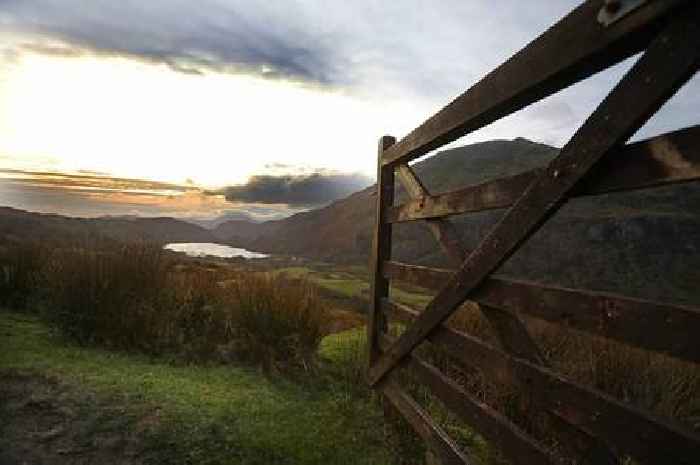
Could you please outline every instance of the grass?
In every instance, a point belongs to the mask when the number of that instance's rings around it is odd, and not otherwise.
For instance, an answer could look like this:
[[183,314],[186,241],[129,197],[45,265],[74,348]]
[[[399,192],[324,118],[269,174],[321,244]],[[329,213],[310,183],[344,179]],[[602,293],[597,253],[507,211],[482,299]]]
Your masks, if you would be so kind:
[[[347,270],[330,272],[317,270],[307,267],[296,267],[284,267],[274,272],[278,274],[283,274],[290,278],[297,279],[307,279],[319,286],[343,296],[353,298],[366,298],[369,291],[369,284],[366,278],[366,270],[359,267],[348,267]],[[411,289],[393,286],[391,290],[392,298],[400,303],[417,307],[424,307],[431,299],[431,295],[413,288]],[[365,274],[358,275],[361,270]]]
[[[246,464],[270,463],[311,464],[380,464],[393,462],[383,444],[381,410],[368,399],[354,398],[348,410],[345,390],[332,380],[310,383],[294,383],[280,379],[274,381],[254,370],[228,366],[174,365],[162,359],[71,345],[51,334],[47,326],[34,317],[0,312],[0,372],[20,371],[58,378],[62,381],[94,392],[98,397],[109,398],[118,395],[126,398],[130,415],[137,416],[156,407],[161,411],[159,425],[148,435],[157,463]],[[341,349],[332,342],[324,342],[322,350],[332,367],[337,359],[331,355]]]

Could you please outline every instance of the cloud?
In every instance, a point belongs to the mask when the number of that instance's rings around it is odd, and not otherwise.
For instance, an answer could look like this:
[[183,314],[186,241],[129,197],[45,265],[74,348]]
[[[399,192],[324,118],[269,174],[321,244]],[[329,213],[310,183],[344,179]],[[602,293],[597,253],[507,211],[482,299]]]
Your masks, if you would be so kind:
[[44,186],[65,189],[73,189],[96,192],[111,192],[116,191],[136,193],[147,193],[153,195],[175,195],[195,189],[190,186],[185,186],[177,184],[155,181],[138,179],[114,177],[105,174],[91,171],[81,170],[76,174],[68,173],[32,171],[17,169],[8,169],[0,168],[0,178],[9,181],[19,181],[26,185]]
[[[241,0],[0,0],[0,21],[3,31],[39,38],[33,51],[66,57],[86,52],[122,55],[163,64],[178,72],[194,75],[211,72],[244,73],[271,79],[287,79],[336,88],[392,109],[392,114],[382,118],[384,126],[361,135],[356,126],[349,136],[373,146],[381,130],[401,137],[531,41],[581,2],[570,0],[560,2],[504,0],[496,4],[490,0],[464,0],[380,2],[372,0],[333,3],[332,8],[320,0],[299,0],[292,2],[253,2]],[[562,146],[629,67],[631,61],[604,72],[467,137],[459,143],[521,136]],[[646,138],[662,131],[697,123],[696,110],[700,100],[700,82],[696,79],[639,133]],[[299,135],[311,127],[301,108],[298,121],[284,121],[285,126],[299,124]],[[17,52],[7,49],[1,50],[10,60]],[[294,146],[292,151],[302,153],[304,147]],[[62,42],[47,45],[40,40]]]
[[237,211],[256,221],[284,218],[300,210],[280,205],[268,206],[241,204],[233,205],[221,195],[212,195],[196,188],[136,179],[129,179],[80,174],[46,173],[1,169],[0,174],[0,206],[9,206],[29,211],[58,214],[75,217],[98,217],[108,215],[134,215],[148,217],[167,216],[186,219],[191,218],[210,219]]
[[221,191],[227,200],[234,202],[269,204],[282,204],[300,206],[313,206],[325,204],[344,197],[371,184],[371,180],[364,176],[356,174],[337,174],[316,173],[308,175],[285,175],[281,176],[261,175],[252,176],[247,183],[243,185],[227,187]]
[[236,1],[204,0],[196,2],[172,0],[124,0],[117,2],[109,0],[0,0],[0,22],[6,31],[25,33],[62,41],[74,46],[29,45],[37,51],[48,54],[65,56],[82,53],[81,47],[101,53],[124,55],[165,63],[174,70],[190,74],[198,74],[207,69],[257,74],[264,77],[293,79],[322,83],[330,83],[331,66],[328,56],[330,52],[318,38],[308,33],[287,15],[288,10],[262,5],[250,8],[245,3]]

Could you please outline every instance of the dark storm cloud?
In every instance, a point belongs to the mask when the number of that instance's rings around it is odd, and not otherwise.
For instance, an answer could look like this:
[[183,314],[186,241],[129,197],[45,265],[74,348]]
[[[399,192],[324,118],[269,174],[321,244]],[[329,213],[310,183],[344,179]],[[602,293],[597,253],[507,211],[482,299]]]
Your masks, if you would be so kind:
[[198,74],[207,69],[252,73],[272,78],[281,77],[328,84],[332,74],[328,51],[318,37],[313,37],[273,9],[260,4],[251,9],[245,2],[205,0],[192,1],[162,0],[137,1],[133,0],[35,0],[0,1],[0,19],[7,30],[33,34],[66,42],[79,48],[75,50],[61,46],[29,45],[48,54],[79,54],[82,47],[100,53],[135,56],[142,59],[164,63],[175,70],[190,74]]
[[295,176],[290,175],[282,176],[259,175],[251,177],[247,184],[227,187],[222,191],[227,200],[234,202],[269,204],[301,205],[308,206],[321,205],[342,198],[371,184],[371,180],[364,176],[353,174],[334,174],[316,173],[311,175]]

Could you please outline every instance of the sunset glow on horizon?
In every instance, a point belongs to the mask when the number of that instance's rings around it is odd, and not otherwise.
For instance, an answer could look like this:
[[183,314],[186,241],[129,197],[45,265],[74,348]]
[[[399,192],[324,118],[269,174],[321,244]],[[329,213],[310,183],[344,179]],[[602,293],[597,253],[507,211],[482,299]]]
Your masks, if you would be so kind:
[[[0,155],[10,155],[12,163],[5,163],[5,167],[60,172],[94,171],[111,175],[176,183],[190,182],[206,189],[245,183],[251,175],[263,173],[272,165],[291,174],[320,169],[336,172],[356,172],[371,176],[375,168],[375,142],[371,136],[384,122],[397,118],[387,116],[391,109],[338,89],[328,89],[294,81],[228,73],[187,74],[173,70],[166,65],[126,58],[94,55],[73,57],[49,56],[30,52],[21,55],[3,76],[0,88]],[[346,137],[349,130],[369,137]]]

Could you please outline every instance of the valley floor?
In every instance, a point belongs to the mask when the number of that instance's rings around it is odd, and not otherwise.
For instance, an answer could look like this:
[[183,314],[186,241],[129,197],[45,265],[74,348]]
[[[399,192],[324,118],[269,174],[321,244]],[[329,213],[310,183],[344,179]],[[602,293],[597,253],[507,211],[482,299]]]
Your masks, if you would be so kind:
[[381,408],[364,396],[357,396],[328,376],[343,340],[339,335],[329,336],[322,345],[321,356],[325,363],[318,373],[293,382],[266,376],[256,371],[228,366],[195,366],[142,356],[74,346],[53,335],[45,325],[32,316],[0,311],[0,465],[37,464],[140,464],[145,463],[174,464],[384,464],[392,461],[383,440]]

